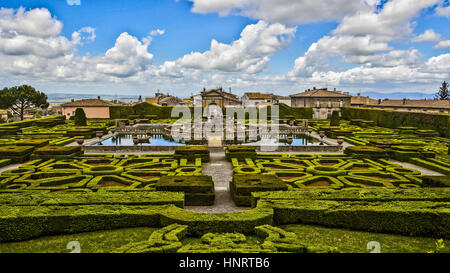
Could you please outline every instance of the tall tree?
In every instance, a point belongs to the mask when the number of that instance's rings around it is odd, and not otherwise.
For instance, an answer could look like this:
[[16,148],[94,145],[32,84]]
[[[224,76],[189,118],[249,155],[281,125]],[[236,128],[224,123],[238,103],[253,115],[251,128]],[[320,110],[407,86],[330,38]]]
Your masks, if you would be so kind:
[[449,84],[445,81],[444,81],[439,89],[438,93],[436,95],[436,99],[443,100],[445,100],[450,99],[450,94],[448,88],[449,88]]
[[84,110],[81,108],[77,108],[75,112],[74,121],[75,126],[87,126],[87,119]]
[[9,108],[14,113],[20,116],[20,119],[23,120],[24,116],[26,110],[35,107],[48,108],[49,105],[47,101],[48,97],[42,92],[38,91],[34,88],[28,85],[23,85],[10,88],[5,88],[0,91],[0,105],[3,108]]

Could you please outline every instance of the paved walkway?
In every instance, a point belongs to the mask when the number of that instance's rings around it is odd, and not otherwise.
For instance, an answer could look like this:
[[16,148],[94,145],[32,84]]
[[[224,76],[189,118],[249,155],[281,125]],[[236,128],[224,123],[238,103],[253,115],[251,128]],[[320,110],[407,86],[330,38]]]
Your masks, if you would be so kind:
[[438,176],[446,176],[442,174],[416,165],[410,163],[397,161],[392,159],[389,160],[389,161],[400,165],[405,168],[410,169],[412,169],[420,171],[423,175]]
[[1,168],[0,169],[0,175],[3,172],[15,169],[17,169],[22,165],[24,164],[11,164],[13,165],[8,165]]
[[233,171],[232,164],[226,160],[224,152],[215,152],[210,154],[211,160],[208,164],[203,164],[203,175],[207,175],[212,176],[213,181],[214,181],[216,198],[213,206],[202,207],[198,207],[186,206],[185,209],[192,211],[206,213],[222,213],[237,212],[250,209],[250,208],[241,207],[237,207],[231,197],[229,189],[229,183],[232,179]]

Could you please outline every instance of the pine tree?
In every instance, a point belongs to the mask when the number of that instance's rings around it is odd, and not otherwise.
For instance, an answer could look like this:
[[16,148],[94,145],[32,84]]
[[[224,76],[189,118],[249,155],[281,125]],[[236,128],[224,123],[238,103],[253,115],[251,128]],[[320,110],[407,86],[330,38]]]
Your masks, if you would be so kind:
[[445,81],[444,81],[439,89],[438,93],[436,95],[436,99],[442,100],[446,100],[450,99],[450,94],[448,88],[449,88],[449,84]]

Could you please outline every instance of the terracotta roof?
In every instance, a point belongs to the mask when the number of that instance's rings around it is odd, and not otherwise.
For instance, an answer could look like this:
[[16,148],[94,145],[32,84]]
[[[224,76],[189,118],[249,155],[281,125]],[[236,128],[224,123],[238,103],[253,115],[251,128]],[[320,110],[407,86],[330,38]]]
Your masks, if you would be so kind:
[[426,108],[441,108],[450,109],[450,100],[391,100],[387,99],[389,100],[383,100],[379,105],[378,102],[369,104],[369,106],[375,106],[396,107],[405,107]]
[[160,104],[165,103],[178,103],[182,102],[182,100],[176,97],[170,96],[163,98],[159,101]]
[[249,93],[245,93],[244,96],[246,96],[250,99],[260,100],[261,99],[274,99],[274,95],[272,94],[267,94],[256,92],[253,92]]
[[84,100],[79,100],[67,103],[60,105],[63,107],[105,107],[113,106],[117,105],[111,102],[99,99],[82,99]]
[[278,100],[290,100],[292,99],[288,96],[281,96],[275,95],[275,98]]
[[145,102],[152,104],[157,104],[157,99],[155,98],[145,98]]
[[345,94],[340,91],[330,91],[326,89],[314,89],[312,90],[308,90],[304,92],[292,95],[290,97],[315,97],[350,97],[350,95],[349,94]]
[[359,96],[352,96],[351,99],[351,104],[361,105],[376,104],[378,103],[378,100],[370,98],[371,97]]

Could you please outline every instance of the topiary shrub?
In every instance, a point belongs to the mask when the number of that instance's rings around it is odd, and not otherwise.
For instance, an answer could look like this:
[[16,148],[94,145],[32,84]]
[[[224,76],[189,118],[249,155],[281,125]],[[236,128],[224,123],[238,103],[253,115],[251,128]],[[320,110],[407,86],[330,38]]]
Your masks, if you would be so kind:
[[233,180],[230,184],[230,190],[233,200],[237,206],[251,206],[251,193],[261,191],[287,191],[288,187],[280,178],[275,175],[246,174],[238,174],[233,176]]
[[352,147],[347,147],[344,152],[344,154],[352,156],[358,158],[372,158],[370,159],[387,158],[388,156],[386,150],[377,147],[371,146],[350,146]]
[[340,119],[339,112],[337,111],[333,111],[331,116],[330,125],[331,126],[340,126]]
[[236,158],[240,161],[244,161],[247,158],[254,160],[257,158],[257,155],[255,147],[249,146],[241,146],[233,145],[235,146],[230,146],[226,149],[225,153],[226,157],[227,160],[231,162],[232,158]]
[[3,146],[5,147],[0,147],[0,158],[5,159],[10,159],[15,163],[27,161],[35,148],[36,147],[30,146]]
[[77,108],[75,112],[74,122],[75,126],[87,126],[87,120],[86,115],[83,109],[81,108]]
[[178,146],[180,147],[176,147],[175,151],[174,156],[175,159],[179,160],[183,158],[189,160],[187,161],[192,161],[196,159],[197,158],[201,158],[203,163],[204,162],[209,162],[210,160],[210,153],[207,147],[203,146]]
[[185,192],[185,204],[189,206],[209,206],[214,204],[215,197],[214,188],[214,184],[211,176],[162,176],[160,180],[156,184],[156,191],[181,192]]

